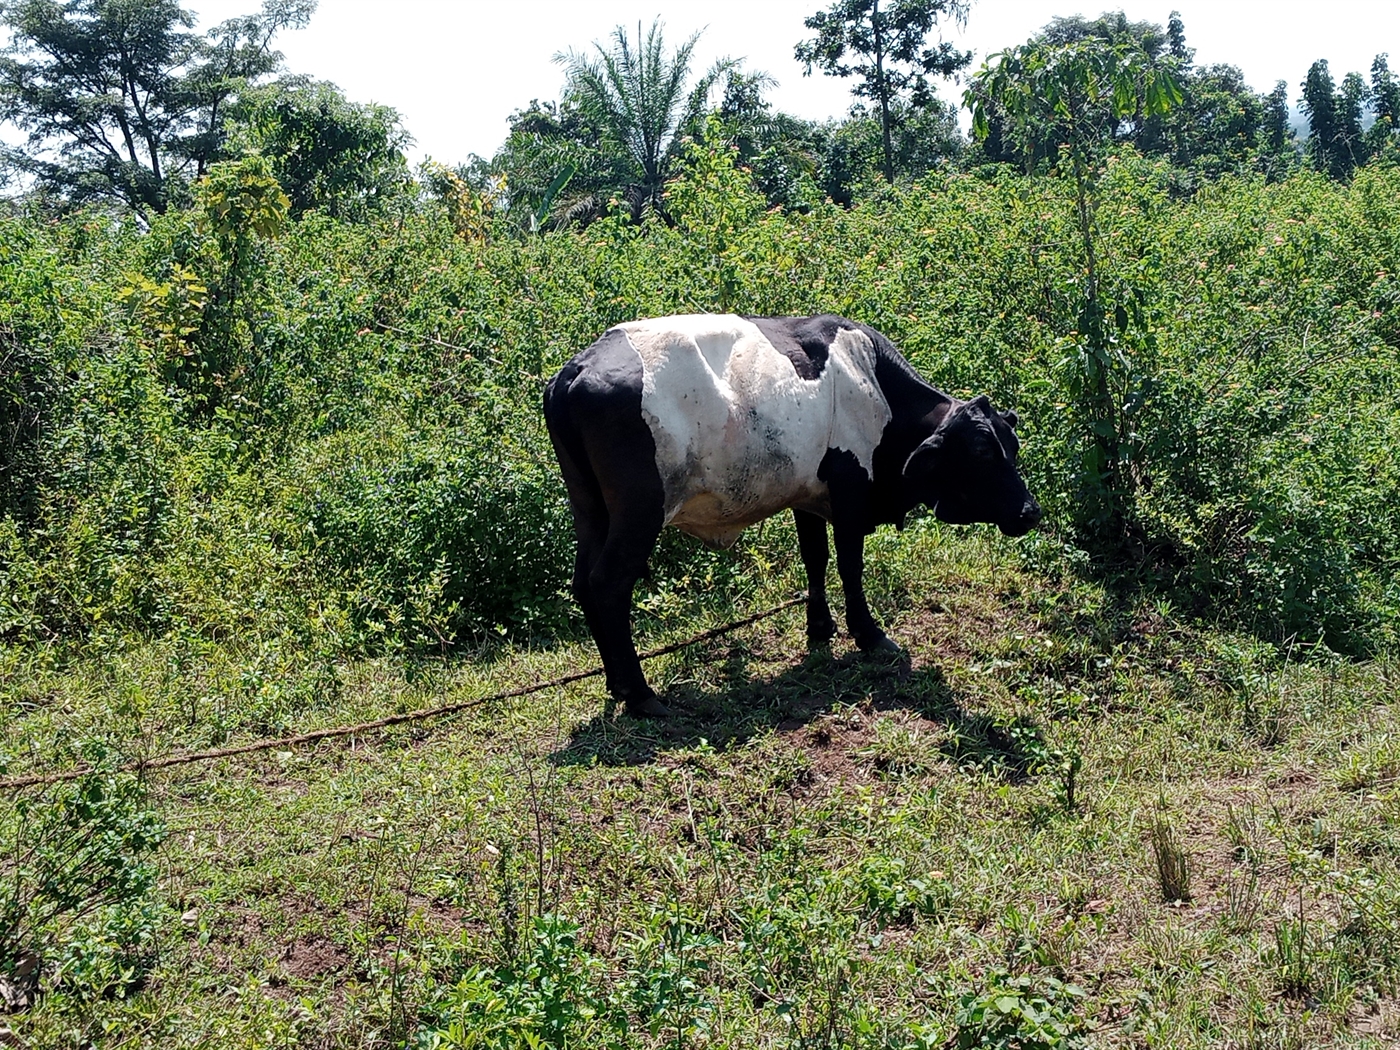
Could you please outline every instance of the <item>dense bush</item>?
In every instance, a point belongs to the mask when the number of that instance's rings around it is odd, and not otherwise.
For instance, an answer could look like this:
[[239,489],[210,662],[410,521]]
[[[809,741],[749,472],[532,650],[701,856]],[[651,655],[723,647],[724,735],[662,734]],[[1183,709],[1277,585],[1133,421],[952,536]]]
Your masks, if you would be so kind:
[[[1130,525],[1123,543],[1106,544],[1085,518],[1095,467],[1074,380],[1082,371],[1082,275],[1069,190],[1057,179],[931,174],[922,186],[882,192],[849,211],[827,204],[797,215],[768,210],[724,147],[694,148],[670,195],[670,223],[607,217],[580,230],[523,238],[504,227],[460,231],[438,199],[407,197],[355,225],[313,211],[285,221],[253,166],[231,167],[194,212],[162,218],[145,234],[82,213],[53,223],[15,215],[0,222],[0,335],[5,453],[0,549],[0,632],[17,639],[80,637],[107,630],[248,637],[290,632],[338,646],[439,645],[493,635],[577,630],[566,595],[572,531],[538,406],[544,379],[610,324],[642,315],[720,309],[757,313],[838,312],[883,329],[933,382],[958,395],[984,391],[1022,413],[1026,472],[1058,542],[1088,551],[1091,565],[1170,592],[1189,607],[1280,641],[1294,636],[1359,654],[1395,639],[1400,616],[1400,391],[1397,386],[1400,171],[1367,168],[1347,187],[1302,173],[1282,183],[1226,178],[1180,200],[1165,165],[1124,153],[1103,173],[1098,218],[1106,301],[1129,306],[1111,321]],[[692,572],[732,582],[771,555],[772,530],[730,555],[703,553],[687,538],[670,537],[654,563],[653,597],[664,599]],[[219,210],[219,192],[254,205]]]

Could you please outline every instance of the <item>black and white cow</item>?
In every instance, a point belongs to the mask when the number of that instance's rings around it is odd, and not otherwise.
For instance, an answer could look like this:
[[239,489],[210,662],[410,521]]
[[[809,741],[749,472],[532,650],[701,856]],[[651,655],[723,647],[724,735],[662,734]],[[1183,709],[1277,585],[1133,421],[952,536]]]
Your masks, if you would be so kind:
[[806,632],[813,647],[826,643],[836,632],[825,594],[828,552],[825,522],[831,522],[849,629],[861,650],[898,650],[871,615],[863,591],[863,540],[881,523],[902,525],[909,510],[924,503],[945,523],[994,522],[1006,535],[1024,535],[1042,515],[1017,472],[1016,415],[994,410],[985,395],[964,403],[933,388],[919,376],[887,338],[865,325],[831,315],[785,318],[689,315],[633,321],[613,327],[564,366],[545,388],[544,414],[569,495],[578,541],[572,589],[600,651],[610,692],[632,715],[661,716],[668,712],[645,681],[630,632],[630,599],[663,527],[669,523],[718,547],[732,545],[744,527],[791,507],[809,583]]

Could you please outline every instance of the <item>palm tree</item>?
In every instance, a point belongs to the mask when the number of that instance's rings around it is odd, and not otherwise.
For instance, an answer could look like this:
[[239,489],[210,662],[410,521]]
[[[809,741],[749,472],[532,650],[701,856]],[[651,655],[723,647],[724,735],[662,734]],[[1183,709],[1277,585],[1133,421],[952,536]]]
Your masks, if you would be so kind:
[[[700,35],[697,31],[668,56],[664,45],[661,20],[655,20],[643,40],[640,22],[633,42],[621,25],[614,30],[608,48],[595,41],[594,54],[571,51],[558,53],[554,60],[566,68],[565,102],[575,105],[602,134],[607,148],[613,150],[626,183],[611,188],[623,193],[637,219],[648,206],[664,215],[662,202],[664,186],[680,155],[680,140],[700,128],[710,93],[721,77],[738,65],[731,59],[719,59],[704,75],[687,87],[694,48]],[[595,193],[590,200],[574,199],[566,210],[580,216],[602,210]]]

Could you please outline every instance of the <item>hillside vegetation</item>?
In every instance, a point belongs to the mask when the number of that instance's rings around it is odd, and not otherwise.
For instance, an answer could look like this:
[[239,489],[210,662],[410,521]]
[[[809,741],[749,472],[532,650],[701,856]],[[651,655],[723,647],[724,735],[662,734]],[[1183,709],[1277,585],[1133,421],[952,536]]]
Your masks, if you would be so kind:
[[[0,210],[0,1041],[25,1047],[816,1048],[1389,1048],[1400,1044],[1400,140],[1400,88],[1381,54],[1368,82],[1315,62],[1303,87],[1312,133],[1301,151],[1287,133],[1288,85],[1256,96],[1231,66],[1195,67],[1181,25],[1061,18],[970,80],[978,141],[967,144],[925,80],[967,64],[956,49],[916,50],[935,22],[967,12],[960,0],[904,3],[900,74],[885,77],[876,5],[840,4],[808,20],[807,60],[832,73],[855,62],[868,108],[822,126],[770,112],[764,77],[729,64],[689,80],[690,42],[668,53],[658,28],[565,58],[566,92],[513,115],[511,137],[492,160],[409,171],[396,114],[279,70],[272,36],[311,17],[314,2],[286,0],[200,36],[177,3],[28,0],[1,5],[0,116],[30,131],[26,147],[0,149],[0,172],[27,180]],[[573,528],[539,407],[547,377],[613,323],[697,311],[844,315],[885,332],[928,379],[959,398],[984,393],[1021,416],[1022,470],[1046,521],[1019,541],[918,516],[867,541],[870,602],[906,656],[864,660],[848,642],[807,654],[800,609],[780,606],[804,586],[791,521],[775,517],[720,553],[668,529],[636,598],[641,647],[669,646],[765,609],[774,614],[672,651],[646,667],[676,716],[643,724],[614,711],[592,669],[597,653],[568,594]],[[107,55],[133,31],[152,75],[93,88],[63,55]],[[268,747],[171,768],[159,758],[266,739]],[[144,149],[114,147],[116,113],[142,121]],[[379,721],[378,727],[314,744],[286,737]],[[444,703],[456,714],[385,727],[382,720]],[[630,121],[648,84],[654,128]]]
[[[43,993],[19,1026],[32,1045],[620,1045],[1003,1046],[1388,1045],[1396,1030],[1398,832],[1394,656],[1400,521],[1395,286],[1400,172],[1379,166],[1342,185],[1303,173],[1280,184],[1230,178],[1180,199],[1161,164],[1117,155],[1102,176],[1102,271],[1134,315],[1113,322],[1133,485],[1122,536],[1105,534],[1081,426],[1074,201],[1059,180],[951,174],[884,193],[852,210],[768,211],[723,147],[695,148],[667,195],[675,223],[606,218],[579,230],[518,239],[464,215],[451,194],[418,198],[369,222],[284,216],[257,158],[217,171],[196,207],[140,229],[91,213],[46,223],[20,211],[2,220],[8,451],[0,568],[5,774],[91,762],[98,770],[72,788],[27,789],[0,819],[18,864],[10,905],[13,959],[42,958]],[[872,598],[913,659],[893,667],[801,652],[800,613],[681,654],[650,670],[684,714],[659,730],[605,717],[600,686],[578,685],[449,723],[138,780],[106,771],[126,759],[377,717],[589,665],[594,656],[564,594],[572,532],[537,406],[544,377],[612,322],[706,308],[779,314],[831,310],[879,326],[940,387],[982,393],[1021,412],[1026,474],[1049,525],[1021,542],[922,521],[872,542]],[[638,597],[644,637],[670,640],[801,587],[789,523],[775,519],[723,554],[668,536]],[[77,851],[90,896],[46,907],[44,850]]]

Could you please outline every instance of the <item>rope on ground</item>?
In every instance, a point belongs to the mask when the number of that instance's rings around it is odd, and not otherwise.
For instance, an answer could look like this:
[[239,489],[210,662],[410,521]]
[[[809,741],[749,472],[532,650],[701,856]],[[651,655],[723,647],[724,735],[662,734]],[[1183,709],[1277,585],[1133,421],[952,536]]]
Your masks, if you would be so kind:
[[[242,745],[191,752],[178,752],[152,758],[132,760],[115,768],[120,771],[146,771],[316,742],[327,739],[361,734],[395,725],[444,717],[470,709],[559,687],[602,674],[604,668],[596,666],[588,670],[571,673],[543,682],[504,691],[487,696],[394,715],[353,725],[326,728],[296,735],[259,739]],[[773,616],[804,601],[805,596],[797,596],[761,612],[699,633],[688,639],[653,649],[639,655],[644,660],[659,657],[726,634]],[[82,767],[56,773],[24,775],[0,778],[0,791],[76,780],[97,771],[92,767]]]

